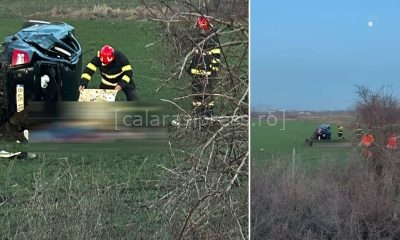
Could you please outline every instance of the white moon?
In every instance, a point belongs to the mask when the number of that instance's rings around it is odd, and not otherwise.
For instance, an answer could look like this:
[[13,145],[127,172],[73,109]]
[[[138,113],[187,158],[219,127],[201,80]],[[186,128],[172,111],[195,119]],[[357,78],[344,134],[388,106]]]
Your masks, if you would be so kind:
[[373,21],[368,21],[368,27],[373,27]]

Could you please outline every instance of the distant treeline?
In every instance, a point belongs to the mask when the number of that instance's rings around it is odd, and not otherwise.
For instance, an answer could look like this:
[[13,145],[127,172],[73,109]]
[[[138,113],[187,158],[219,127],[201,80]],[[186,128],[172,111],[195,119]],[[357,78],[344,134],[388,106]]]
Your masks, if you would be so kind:
[[293,119],[316,118],[339,117],[347,117],[354,116],[354,112],[352,111],[339,110],[333,111],[305,111],[287,110],[289,111],[283,110],[268,110],[264,111],[255,111],[251,112],[251,116],[250,114],[251,119],[266,119],[269,117],[275,117],[279,119],[283,119],[284,118],[289,119]]

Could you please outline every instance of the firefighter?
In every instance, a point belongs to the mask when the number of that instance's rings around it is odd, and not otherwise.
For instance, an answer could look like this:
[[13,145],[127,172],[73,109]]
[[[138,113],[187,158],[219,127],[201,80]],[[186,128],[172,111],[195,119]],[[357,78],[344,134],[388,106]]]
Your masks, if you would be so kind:
[[389,137],[387,141],[387,149],[397,149],[398,143],[397,137],[395,133],[392,133]]
[[337,129],[338,137],[340,139],[344,139],[343,135],[344,129],[343,124],[342,126],[339,122]]
[[115,49],[109,45],[104,45],[101,49],[97,54],[87,65],[82,74],[79,89],[80,91],[86,88],[92,76],[98,68],[100,72],[102,78],[101,83],[99,89],[114,89],[119,91],[122,90],[125,94],[128,101],[133,101],[137,100],[136,92],[136,88],[135,84],[133,80],[133,73],[132,68],[128,59],[121,51]]
[[193,114],[197,116],[201,115],[211,117],[213,114],[214,101],[212,96],[213,92],[213,88],[218,74],[221,55],[220,45],[217,36],[213,30],[213,27],[209,20],[203,16],[197,18],[195,26],[199,31],[199,36],[196,41],[196,46],[193,58],[191,60],[188,71],[192,78],[192,88],[193,100],[192,104],[193,108]]
[[361,136],[363,133],[363,128],[362,130],[361,125],[358,121],[356,124],[355,132],[357,136]]
[[362,138],[361,143],[362,146],[369,147],[374,143],[374,138],[372,133],[373,132],[369,130]]
[[373,155],[372,151],[370,149],[374,142],[374,137],[371,130],[370,130],[364,135],[363,136],[361,140],[360,145],[364,147],[365,155],[367,158],[371,158]]

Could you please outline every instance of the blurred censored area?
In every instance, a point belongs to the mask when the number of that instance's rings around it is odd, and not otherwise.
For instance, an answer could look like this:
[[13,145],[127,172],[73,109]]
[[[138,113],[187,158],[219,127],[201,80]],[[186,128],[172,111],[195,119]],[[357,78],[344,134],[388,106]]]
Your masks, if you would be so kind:
[[137,153],[161,151],[167,151],[167,116],[161,113],[162,106],[139,105],[128,102],[72,102],[50,103],[31,103],[27,109],[28,115],[28,127],[29,131],[28,152],[71,152],[114,153]]

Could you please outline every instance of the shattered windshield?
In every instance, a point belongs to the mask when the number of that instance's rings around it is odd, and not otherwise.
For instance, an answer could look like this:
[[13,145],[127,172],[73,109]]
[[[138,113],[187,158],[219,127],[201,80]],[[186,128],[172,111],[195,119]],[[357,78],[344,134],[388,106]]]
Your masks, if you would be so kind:
[[34,43],[38,45],[43,48],[50,49],[54,44],[54,43],[63,38],[69,34],[69,32],[73,30],[73,28],[67,25],[63,24],[61,25],[34,25],[30,27],[26,28],[22,30],[18,33],[19,38],[26,42],[30,43]]

